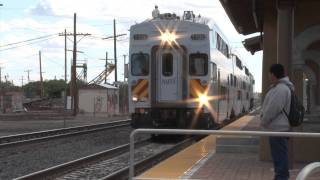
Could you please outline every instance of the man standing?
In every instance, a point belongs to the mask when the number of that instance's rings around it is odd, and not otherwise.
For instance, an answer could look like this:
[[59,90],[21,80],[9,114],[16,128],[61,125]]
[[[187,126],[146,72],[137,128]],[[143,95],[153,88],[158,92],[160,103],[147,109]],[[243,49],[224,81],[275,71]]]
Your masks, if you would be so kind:
[[154,19],[159,18],[160,13],[158,9],[158,6],[156,5],[154,10],[152,12],[152,16]]
[[[261,125],[264,130],[269,131],[282,132],[286,132],[290,130],[289,122],[287,117],[283,111],[288,112],[290,111],[291,95],[291,90],[295,89],[287,76],[285,76],[285,72],[284,67],[280,64],[273,64],[269,70],[269,77],[272,83],[272,85],[265,96],[262,107],[261,120]],[[270,148],[273,161],[275,175],[274,180],[288,180],[289,176],[288,159],[288,137],[269,137]]]

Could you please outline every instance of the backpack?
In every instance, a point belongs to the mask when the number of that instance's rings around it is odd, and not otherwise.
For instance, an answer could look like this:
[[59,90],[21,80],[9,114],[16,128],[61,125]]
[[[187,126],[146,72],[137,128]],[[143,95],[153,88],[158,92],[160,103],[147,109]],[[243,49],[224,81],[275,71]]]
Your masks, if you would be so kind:
[[288,85],[288,87],[290,90],[291,94],[291,97],[290,110],[288,114],[283,107],[283,110],[282,110],[288,119],[289,121],[290,126],[294,127],[299,126],[302,124],[304,116],[305,109],[301,102],[298,98],[294,91],[290,89],[290,88]]

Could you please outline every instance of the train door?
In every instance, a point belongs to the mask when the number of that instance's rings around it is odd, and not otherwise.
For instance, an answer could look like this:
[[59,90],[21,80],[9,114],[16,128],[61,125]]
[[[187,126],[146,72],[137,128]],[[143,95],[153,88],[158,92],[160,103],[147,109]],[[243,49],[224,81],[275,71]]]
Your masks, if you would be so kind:
[[156,66],[157,72],[156,77],[157,75],[157,85],[156,89],[157,99],[158,102],[167,102],[180,100],[182,99],[181,86],[181,79],[179,78],[182,71],[181,66],[182,68],[182,57],[179,52],[174,49],[169,49],[165,48],[167,49],[159,49],[157,53]]

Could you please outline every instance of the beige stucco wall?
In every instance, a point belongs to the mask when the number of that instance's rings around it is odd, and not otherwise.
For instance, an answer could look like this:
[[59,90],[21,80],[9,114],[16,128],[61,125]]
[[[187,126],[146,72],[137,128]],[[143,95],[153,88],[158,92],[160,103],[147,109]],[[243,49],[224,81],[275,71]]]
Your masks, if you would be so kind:
[[89,113],[107,113],[111,115],[118,114],[119,112],[119,103],[118,90],[112,89],[80,89],[79,92],[79,110],[80,112]]

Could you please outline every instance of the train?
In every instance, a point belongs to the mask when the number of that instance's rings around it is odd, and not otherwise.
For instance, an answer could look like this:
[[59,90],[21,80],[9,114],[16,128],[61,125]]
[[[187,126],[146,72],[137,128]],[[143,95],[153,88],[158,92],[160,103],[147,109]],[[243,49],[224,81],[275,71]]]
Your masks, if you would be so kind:
[[132,127],[137,128],[170,128],[193,129],[211,129],[217,127],[234,118],[251,110],[253,106],[253,98],[254,78],[237,53],[231,49],[227,39],[215,22],[209,19],[194,15],[193,11],[185,11],[181,17],[171,13],[165,13],[131,26],[130,29],[129,52],[128,84],[129,102],[129,110],[132,120]]

